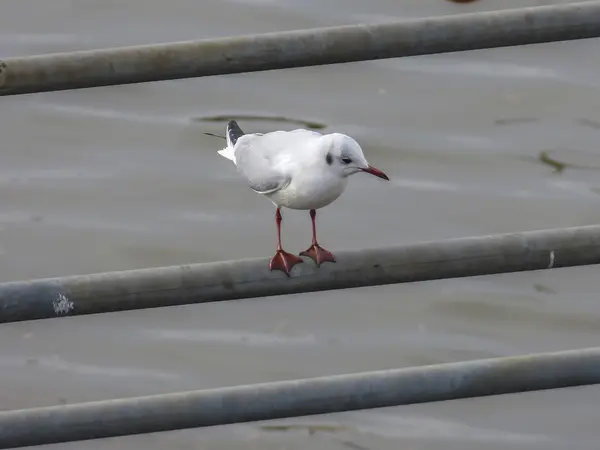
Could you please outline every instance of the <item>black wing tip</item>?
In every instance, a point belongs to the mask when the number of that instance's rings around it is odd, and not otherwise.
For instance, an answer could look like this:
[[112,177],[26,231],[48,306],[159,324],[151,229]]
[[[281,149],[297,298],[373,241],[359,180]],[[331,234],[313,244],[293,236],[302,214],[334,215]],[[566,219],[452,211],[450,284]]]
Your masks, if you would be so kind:
[[236,142],[239,138],[240,137],[244,135],[244,133],[235,120],[230,120],[227,125],[227,135],[232,145],[235,145]]

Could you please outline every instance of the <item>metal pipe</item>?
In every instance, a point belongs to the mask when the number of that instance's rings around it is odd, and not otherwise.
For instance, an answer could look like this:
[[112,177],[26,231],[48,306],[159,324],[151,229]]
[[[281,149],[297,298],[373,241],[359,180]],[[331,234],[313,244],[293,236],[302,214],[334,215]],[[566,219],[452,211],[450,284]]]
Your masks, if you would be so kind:
[[352,374],[240,386],[113,400],[0,412],[0,449],[164,431],[320,414],[494,395],[595,384],[600,383],[600,347],[579,350],[545,353]]
[[11,58],[0,61],[0,95],[8,95],[176,79],[279,69],[471,50],[600,37],[600,0],[562,5],[553,5],[409,20],[375,24],[361,24],[194,41],[190,41]]
[[600,263],[600,226],[591,226],[544,230],[418,243],[405,246],[336,252],[337,263],[325,263],[319,269],[307,258],[303,264],[295,266],[289,279],[284,273],[268,271],[268,258],[260,258],[134,270],[6,283],[0,284],[0,323],[67,316],[248,298],[367,286],[552,268]]

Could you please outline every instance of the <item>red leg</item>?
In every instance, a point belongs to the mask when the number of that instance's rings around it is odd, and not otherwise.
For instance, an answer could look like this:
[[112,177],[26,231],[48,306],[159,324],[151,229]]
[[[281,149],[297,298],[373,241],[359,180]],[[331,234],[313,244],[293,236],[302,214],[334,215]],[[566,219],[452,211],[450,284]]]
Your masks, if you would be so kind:
[[310,213],[312,224],[312,245],[306,250],[300,253],[300,255],[309,257],[314,260],[318,268],[324,261],[336,262],[334,255],[320,246],[317,241],[316,234],[316,226],[315,222],[316,218],[316,210],[312,209]]
[[302,259],[290,253],[283,251],[281,243],[281,226],[282,218],[280,208],[277,206],[276,213],[276,220],[278,239],[277,249],[276,254],[271,258],[269,266],[270,270],[281,270],[289,276],[294,265],[303,262]]

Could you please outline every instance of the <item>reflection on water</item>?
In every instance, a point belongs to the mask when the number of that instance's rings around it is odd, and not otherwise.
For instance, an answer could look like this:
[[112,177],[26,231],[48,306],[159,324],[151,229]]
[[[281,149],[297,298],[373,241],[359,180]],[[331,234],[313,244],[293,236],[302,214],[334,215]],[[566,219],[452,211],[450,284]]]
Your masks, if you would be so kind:
[[281,123],[291,125],[296,125],[305,128],[320,130],[325,128],[328,126],[322,123],[278,116],[247,115],[241,114],[232,114],[230,115],[225,115],[209,116],[194,118],[194,120],[202,122],[220,122],[224,124],[233,119],[240,121],[257,121],[270,123],[271,126],[277,126]]

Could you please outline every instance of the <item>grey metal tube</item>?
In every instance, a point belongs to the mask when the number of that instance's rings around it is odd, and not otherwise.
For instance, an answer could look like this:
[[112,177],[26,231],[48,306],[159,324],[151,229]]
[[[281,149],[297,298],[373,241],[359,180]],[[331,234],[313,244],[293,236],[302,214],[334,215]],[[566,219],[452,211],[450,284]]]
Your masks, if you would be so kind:
[[540,43],[558,41],[600,37],[600,1],[578,3],[476,13],[375,24],[362,24],[206,40],[181,42],[13,58],[0,61],[0,95],[7,95],[197,77],[349,62]]
[[410,404],[586,385],[600,383],[600,347],[579,350],[537,354],[362,373],[232,387],[49,407],[0,412],[0,449],[9,448],[209,426]]
[[135,270],[0,284],[0,323],[65,316],[237,299],[396,283],[573,266],[600,263],[600,226],[589,226],[453,239],[395,247],[354,251],[336,252],[337,263],[326,263],[317,269],[310,259],[294,267],[290,278],[281,272],[269,272],[267,258],[261,258]]

